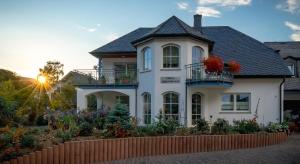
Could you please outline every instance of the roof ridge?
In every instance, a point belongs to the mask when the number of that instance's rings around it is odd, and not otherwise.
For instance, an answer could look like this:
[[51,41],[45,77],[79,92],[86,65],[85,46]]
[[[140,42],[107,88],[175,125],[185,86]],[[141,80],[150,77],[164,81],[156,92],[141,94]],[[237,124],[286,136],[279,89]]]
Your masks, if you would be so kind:
[[[175,20],[184,30],[186,33],[189,33],[186,28],[182,25],[181,22],[180,22],[181,20],[175,16],[174,16]],[[179,21],[180,20],[180,21]]]
[[[177,17],[173,15],[173,16],[169,18],[165,21],[157,26],[153,29],[155,31],[150,31],[149,34],[151,34],[155,33],[161,28],[171,19],[174,17]],[[147,33],[146,35],[148,35]]]

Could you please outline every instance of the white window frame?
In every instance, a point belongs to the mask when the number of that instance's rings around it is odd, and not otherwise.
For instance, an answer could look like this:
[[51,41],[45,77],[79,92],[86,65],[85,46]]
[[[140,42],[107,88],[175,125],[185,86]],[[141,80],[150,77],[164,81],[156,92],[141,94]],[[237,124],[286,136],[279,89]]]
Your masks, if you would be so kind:
[[[142,51],[142,67],[143,71],[151,71],[152,69],[152,58],[153,54],[152,56],[152,51],[150,47],[145,47]],[[146,52],[147,51],[150,53],[146,54]],[[150,60],[150,62],[148,61],[145,60]],[[148,65],[149,64],[151,65]]]
[[287,66],[290,71],[292,74],[292,76],[295,76],[296,75],[296,71],[295,64],[290,64]]
[[[146,125],[147,124],[151,124],[152,120],[151,115],[151,94],[147,92],[145,92],[142,94],[143,104],[143,123]],[[146,117],[150,117],[150,122],[148,123],[146,121]],[[146,113],[146,109],[145,111],[146,107],[149,112],[150,110],[150,113]],[[145,102],[145,96],[149,96],[146,98],[147,102],[146,100]]]
[[[241,92],[239,93],[225,93],[221,94],[221,103],[220,112],[223,113],[248,113],[250,112],[251,114],[251,93],[247,92]],[[248,107],[248,110],[237,110],[237,95],[241,95],[239,94],[247,94],[249,96],[249,100],[248,105],[249,103]],[[232,95],[234,96],[233,105],[233,110],[223,110],[222,108],[223,104],[223,100],[222,99],[224,95]]]
[[[175,116],[178,119],[174,119],[178,121],[180,120],[180,110],[179,112],[180,108],[180,97],[179,93],[170,91],[163,93],[163,115],[166,119],[171,118]],[[170,114],[166,114],[165,112],[166,108],[165,110],[165,105],[171,105],[172,108],[172,105],[177,105],[178,109],[177,110],[177,114],[173,114],[173,109],[171,108]],[[169,103],[166,103],[165,100],[165,96],[168,94],[175,94],[177,97],[177,104],[176,102],[172,102],[172,98],[171,98]]]
[[[163,46],[162,47],[162,61],[161,68],[165,70],[180,69],[181,61],[180,46],[176,44],[167,44]],[[176,47],[178,50],[178,67],[164,67],[164,49],[168,47]],[[176,57],[176,56],[173,55],[171,51],[170,50],[170,54],[169,59]],[[172,61],[171,59],[170,61]],[[171,62],[170,64],[172,64]]]

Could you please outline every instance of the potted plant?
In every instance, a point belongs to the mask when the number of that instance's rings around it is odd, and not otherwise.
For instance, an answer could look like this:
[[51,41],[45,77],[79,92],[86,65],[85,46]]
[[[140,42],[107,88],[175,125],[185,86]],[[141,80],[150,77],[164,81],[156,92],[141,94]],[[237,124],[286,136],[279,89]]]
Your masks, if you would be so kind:
[[214,55],[209,56],[207,59],[206,58],[203,62],[204,66],[206,67],[205,71],[208,73],[222,73],[222,72],[224,68],[224,64],[222,58],[219,57]]
[[106,84],[106,79],[104,75],[101,75],[99,78],[100,85],[101,84]]
[[240,64],[238,62],[234,61],[229,61],[228,64],[228,70],[232,73],[239,73],[241,68]]

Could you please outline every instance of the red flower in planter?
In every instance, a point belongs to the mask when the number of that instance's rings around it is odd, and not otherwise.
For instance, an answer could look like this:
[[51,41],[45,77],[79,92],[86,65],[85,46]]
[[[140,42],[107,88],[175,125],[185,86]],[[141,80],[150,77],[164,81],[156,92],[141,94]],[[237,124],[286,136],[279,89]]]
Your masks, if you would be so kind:
[[204,71],[208,72],[212,72],[221,73],[223,71],[224,65],[222,58],[221,58],[217,56],[212,55],[210,56],[206,59],[203,62],[203,63],[206,67],[206,70]]
[[239,63],[235,61],[229,61],[228,64],[228,68],[231,73],[239,73],[241,68],[241,67]]

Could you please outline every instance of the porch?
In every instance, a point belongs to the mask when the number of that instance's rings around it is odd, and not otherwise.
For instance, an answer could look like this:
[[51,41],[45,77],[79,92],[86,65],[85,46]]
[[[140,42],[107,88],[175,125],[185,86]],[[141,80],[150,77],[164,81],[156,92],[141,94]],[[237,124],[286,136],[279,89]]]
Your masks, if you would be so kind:
[[127,105],[132,116],[134,116],[136,112],[136,93],[135,89],[127,89],[123,88],[117,89],[89,89],[77,87],[77,109],[80,111],[88,109],[88,108],[101,109],[108,111],[114,109],[115,106],[117,102]]

